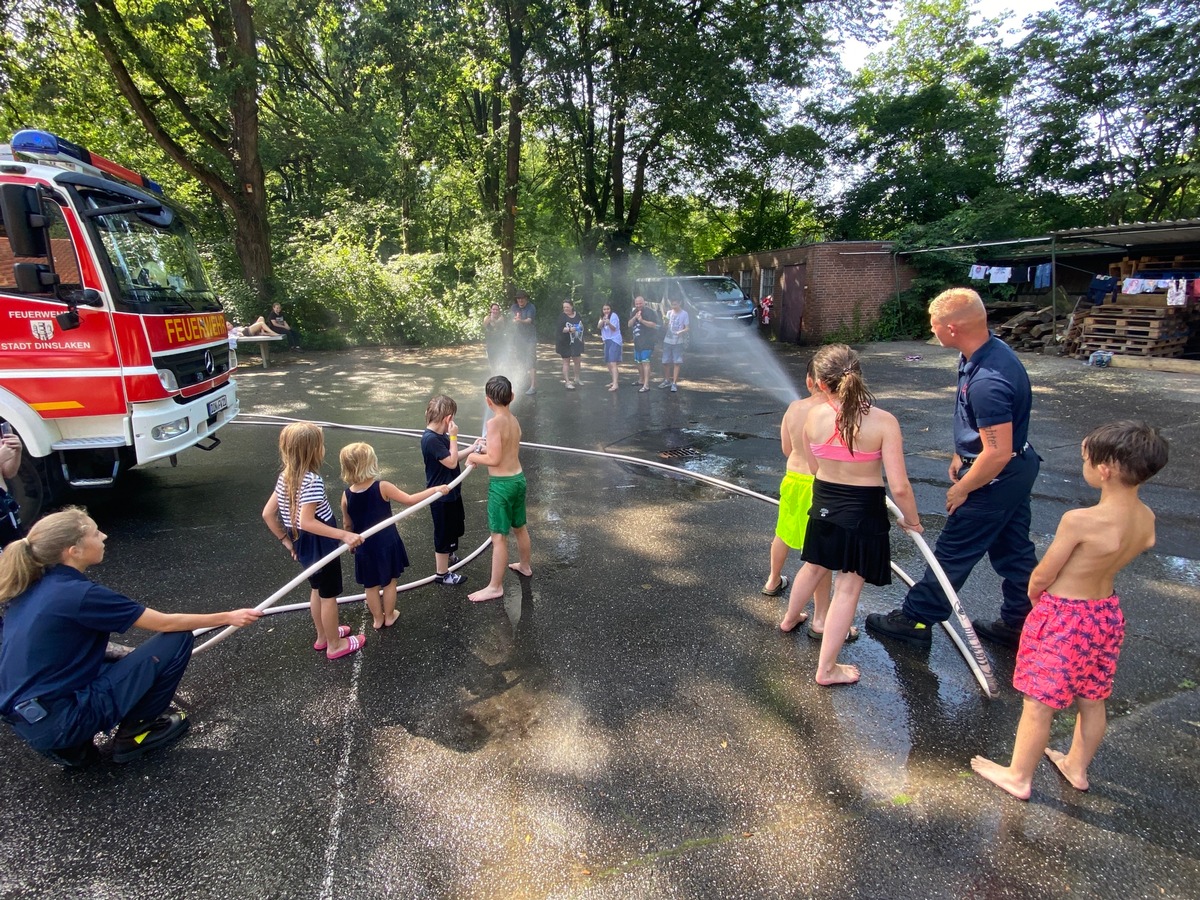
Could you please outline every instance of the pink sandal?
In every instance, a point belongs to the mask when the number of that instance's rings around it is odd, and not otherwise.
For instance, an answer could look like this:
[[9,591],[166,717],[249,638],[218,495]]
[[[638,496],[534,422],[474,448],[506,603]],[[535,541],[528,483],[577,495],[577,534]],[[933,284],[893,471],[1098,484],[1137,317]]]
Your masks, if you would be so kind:
[[[349,636],[352,630],[350,626],[344,625],[340,625],[338,628],[338,638],[345,638]],[[316,651],[323,651],[327,649],[328,641],[318,641],[314,643],[313,648]]]
[[351,654],[361,649],[366,644],[366,637],[363,633],[359,635],[347,637],[347,646],[342,650],[332,654],[327,652],[327,659],[334,660]]

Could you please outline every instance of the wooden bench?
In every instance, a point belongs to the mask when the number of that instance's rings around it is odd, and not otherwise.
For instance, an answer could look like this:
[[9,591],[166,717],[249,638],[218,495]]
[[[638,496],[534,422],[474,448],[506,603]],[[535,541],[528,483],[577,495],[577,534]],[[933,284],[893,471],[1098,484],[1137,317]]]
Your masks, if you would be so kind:
[[243,335],[236,338],[236,347],[245,344],[257,344],[258,346],[261,359],[261,364],[264,369],[269,367],[269,347],[272,342],[285,340],[283,335],[263,335],[253,336]]

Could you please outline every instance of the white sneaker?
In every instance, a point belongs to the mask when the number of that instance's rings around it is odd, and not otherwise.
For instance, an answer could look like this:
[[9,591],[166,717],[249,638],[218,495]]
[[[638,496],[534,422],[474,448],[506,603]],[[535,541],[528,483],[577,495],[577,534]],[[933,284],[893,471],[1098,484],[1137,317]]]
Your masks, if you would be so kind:
[[678,390],[677,385],[673,382],[670,386],[670,392],[674,393],[679,391]]

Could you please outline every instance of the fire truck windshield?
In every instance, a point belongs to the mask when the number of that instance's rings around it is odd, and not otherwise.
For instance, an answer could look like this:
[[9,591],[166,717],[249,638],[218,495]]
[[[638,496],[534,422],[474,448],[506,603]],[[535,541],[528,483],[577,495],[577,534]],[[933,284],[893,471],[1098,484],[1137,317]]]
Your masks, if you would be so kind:
[[115,281],[114,299],[118,307],[135,312],[172,312],[217,311],[221,308],[208,281],[197,251],[185,226],[173,210],[158,203],[131,203],[128,197],[94,191],[80,191],[84,207],[99,236]]

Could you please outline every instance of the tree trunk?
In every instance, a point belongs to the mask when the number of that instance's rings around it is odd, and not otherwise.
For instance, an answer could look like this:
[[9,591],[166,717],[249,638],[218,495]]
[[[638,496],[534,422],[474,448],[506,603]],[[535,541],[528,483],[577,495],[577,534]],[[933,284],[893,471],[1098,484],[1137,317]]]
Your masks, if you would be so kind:
[[512,290],[515,274],[515,253],[522,136],[522,115],[526,105],[524,60],[528,50],[525,32],[527,13],[525,0],[512,0],[506,6],[508,49],[509,100],[507,124],[504,200],[501,224],[501,243],[500,252],[503,282]]
[[[259,149],[258,86],[258,59],[253,12],[247,0],[231,0],[227,8],[217,5],[202,8],[213,42],[213,55],[226,91],[228,122],[219,123],[207,112],[199,111],[185,93],[172,83],[157,57],[132,29],[112,0],[85,0],[79,3],[80,20],[101,51],[123,95],[149,133],[169,157],[209,189],[234,219],[234,240],[244,277],[265,309],[273,301],[275,292],[265,181]],[[232,181],[205,164],[200,156],[169,131],[157,108],[169,107],[180,116],[192,134],[225,157],[232,173]],[[151,103],[131,72],[130,64],[162,94]]]

